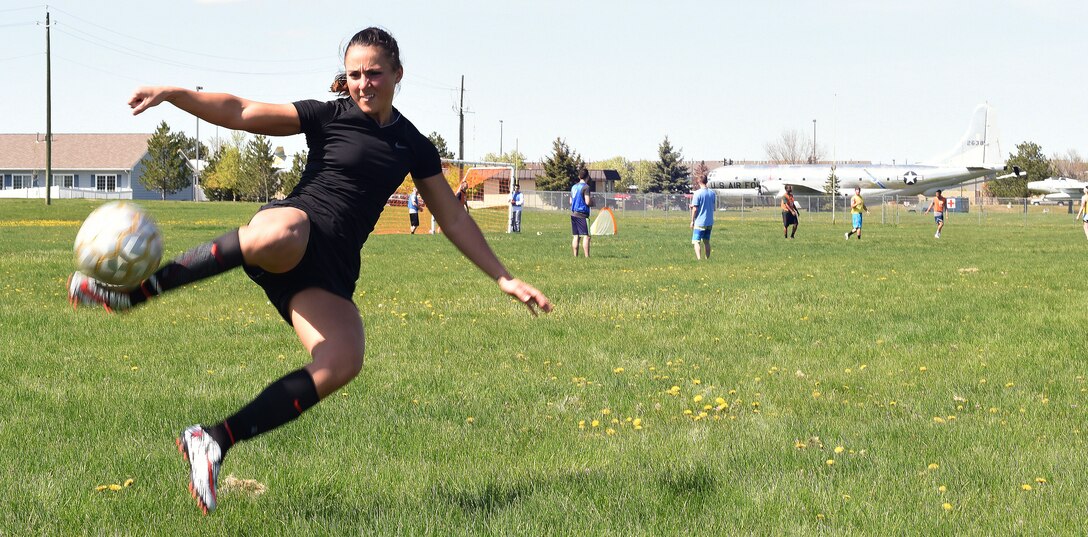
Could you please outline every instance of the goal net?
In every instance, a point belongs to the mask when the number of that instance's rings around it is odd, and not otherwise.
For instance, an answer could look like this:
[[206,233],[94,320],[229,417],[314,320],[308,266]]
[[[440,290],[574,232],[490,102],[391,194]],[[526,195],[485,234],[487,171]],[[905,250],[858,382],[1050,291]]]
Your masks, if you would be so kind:
[[[484,233],[500,233],[509,232],[510,222],[510,203],[511,181],[515,174],[514,164],[442,159],[443,173],[452,190],[456,192],[463,181],[465,185],[465,198],[469,213]],[[390,199],[374,230],[374,234],[410,233],[407,200],[414,186],[410,181],[406,181],[404,186]],[[424,199],[419,214],[419,227],[415,233],[442,232],[433,219]]]

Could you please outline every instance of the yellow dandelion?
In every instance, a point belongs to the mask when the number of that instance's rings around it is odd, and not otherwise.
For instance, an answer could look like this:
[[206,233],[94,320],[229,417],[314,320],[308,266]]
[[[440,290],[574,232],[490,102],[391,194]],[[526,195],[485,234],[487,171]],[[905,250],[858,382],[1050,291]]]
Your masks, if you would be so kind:
[[622,367],[618,367],[613,369],[613,372],[618,374],[624,372],[624,368]]
[[697,378],[696,379],[692,379],[692,384],[695,385],[699,385],[701,384],[701,380]]
[[118,484],[111,484],[107,487],[112,491],[118,491],[122,489],[122,486]]
[[935,423],[941,424],[945,423],[945,419],[939,416],[936,416],[932,418]]
[[616,430],[611,428],[607,428],[606,430],[606,434],[609,436],[615,435],[616,434]]
[[1041,477],[1036,477],[1035,480],[1036,483],[1040,484],[1044,484],[1048,481],[1045,478]]
[[940,466],[936,463],[930,463],[927,468],[931,471],[937,470],[939,467]]
[[814,398],[818,398],[821,396],[821,392],[817,391],[814,390],[812,393],[812,397]]
[[803,442],[799,441],[795,441],[794,447],[797,449],[802,449],[806,448],[806,444]]
[[109,485],[99,485],[95,487],[96,492],[97,491],[101,491],[105,490],[109,488]]
[[1026,483],[1021,485],[1021,489],[1025,491],[1032,491],[1033,489],[1032,485]]
[[1008,382],[1005,384],[1005,388],[1011,388],[1015,386],[1016,385],[1012,382]]
[[123,483],[123,487],[128,487],[134,484],[134,479],[130,478]]
[[837,446],[834,448],[834,452],[837,454],[841,454],[846,449],[842,446]]
[[689,415],[693,414],[693,411],[690,409],[685,409],[683,412],[684,415]]
[[826,465],[828,466],[832,466],[835,464],[835,460],[833,459],[830,459],[826,460]]
[[844,501],[850,501],[851,497],[849,494],[843,494],[842,496]]
[[947,502],[942,504],[942,508],[946,511],[951,511],[953,508],[952,504]]
[[920,372],[924,372],[928,371],[928,368],[925,366],[920,366],[919,369]]
[[468,416],[466,419],[466,423],[470,424],[474,423],[475,420],[473,416]]
[[823,520],[825,519],[825,515],[821,513],[817,513],[816,517],[817,517],[818,520]]
[[602,415],[607,415],[611,414],[611,410],[608,408],[606,408],[601,410]]
[[591,423],[591,427],[599,427],[600,424],[599,420],[594,419]]
[[704,398],[702,395],[695,395],[693,398],[693,402],[697,403],[701,402]]
[[585,420],[580,420],[578,423],[579,430],[580,429],[585,429]]
[[947,487],[944,485],[940,485],[937,490],[941,493],[945,493],[947,491]]
[[715,403],[718,405],[726,405],[726,402],[724,398],[720,397],[716,397],[715,399]]

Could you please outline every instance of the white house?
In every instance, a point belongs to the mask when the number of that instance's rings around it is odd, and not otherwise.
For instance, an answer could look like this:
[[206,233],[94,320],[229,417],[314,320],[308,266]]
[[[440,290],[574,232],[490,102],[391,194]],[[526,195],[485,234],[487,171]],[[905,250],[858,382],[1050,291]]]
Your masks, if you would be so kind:
[[[139,180],[144,168],[141,162],[147,154],[147,144],[152,134],[53,134],[52,153],[52,173],[53,177],[51,197],[59,199],[68,198],[132,199],[143,200],[162,199],[161,192],[146,189]],[[46,142],[43,134],[0,134],[0,198],[45,198]],[[165,197],[171,200],[193,200],[193,189],[191,185],[180,191]]]

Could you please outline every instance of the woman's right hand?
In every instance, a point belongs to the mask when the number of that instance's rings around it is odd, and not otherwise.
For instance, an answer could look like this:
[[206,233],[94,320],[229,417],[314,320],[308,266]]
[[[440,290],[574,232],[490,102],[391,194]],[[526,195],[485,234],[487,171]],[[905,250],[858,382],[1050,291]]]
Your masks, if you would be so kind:
[[137,115],[149,108],[157,105],[164,101],[170,88],[159,86],[144,86],[138,88],[129,100],[128,104],[133,110],[133,115]]

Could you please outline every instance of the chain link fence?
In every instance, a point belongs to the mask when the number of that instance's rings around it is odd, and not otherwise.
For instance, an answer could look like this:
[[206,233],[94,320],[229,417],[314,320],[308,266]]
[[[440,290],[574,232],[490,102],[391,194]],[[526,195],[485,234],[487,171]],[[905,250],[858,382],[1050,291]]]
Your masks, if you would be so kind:
[[[948,206],[945,214],[946,220],[962,224],[993,225],[1063,225],[1073,221],[1079,201],[1063,202],[1025,198],[992,198],[948,197]],[[691,194],[603,193],[591,193],[594,210],[609,206],[620,219],[624,213],[645,217],[689,219]],[[866,223],[899,224],[931,222],[932,214],[923,214],[933,199],[917,196],[892,196],[882,197],[868,196],[865,200],[868,211]],[[727,221],[781,221],[781,198],[770,196],[727,196],[717,195],[715,219]],[[829,223],[849,221],[850,197],[824,196],[795,196],[800,215],[804,221]],[[570,192],[526,191],[524,195],[526,211],[545,211],[570,212]]]

